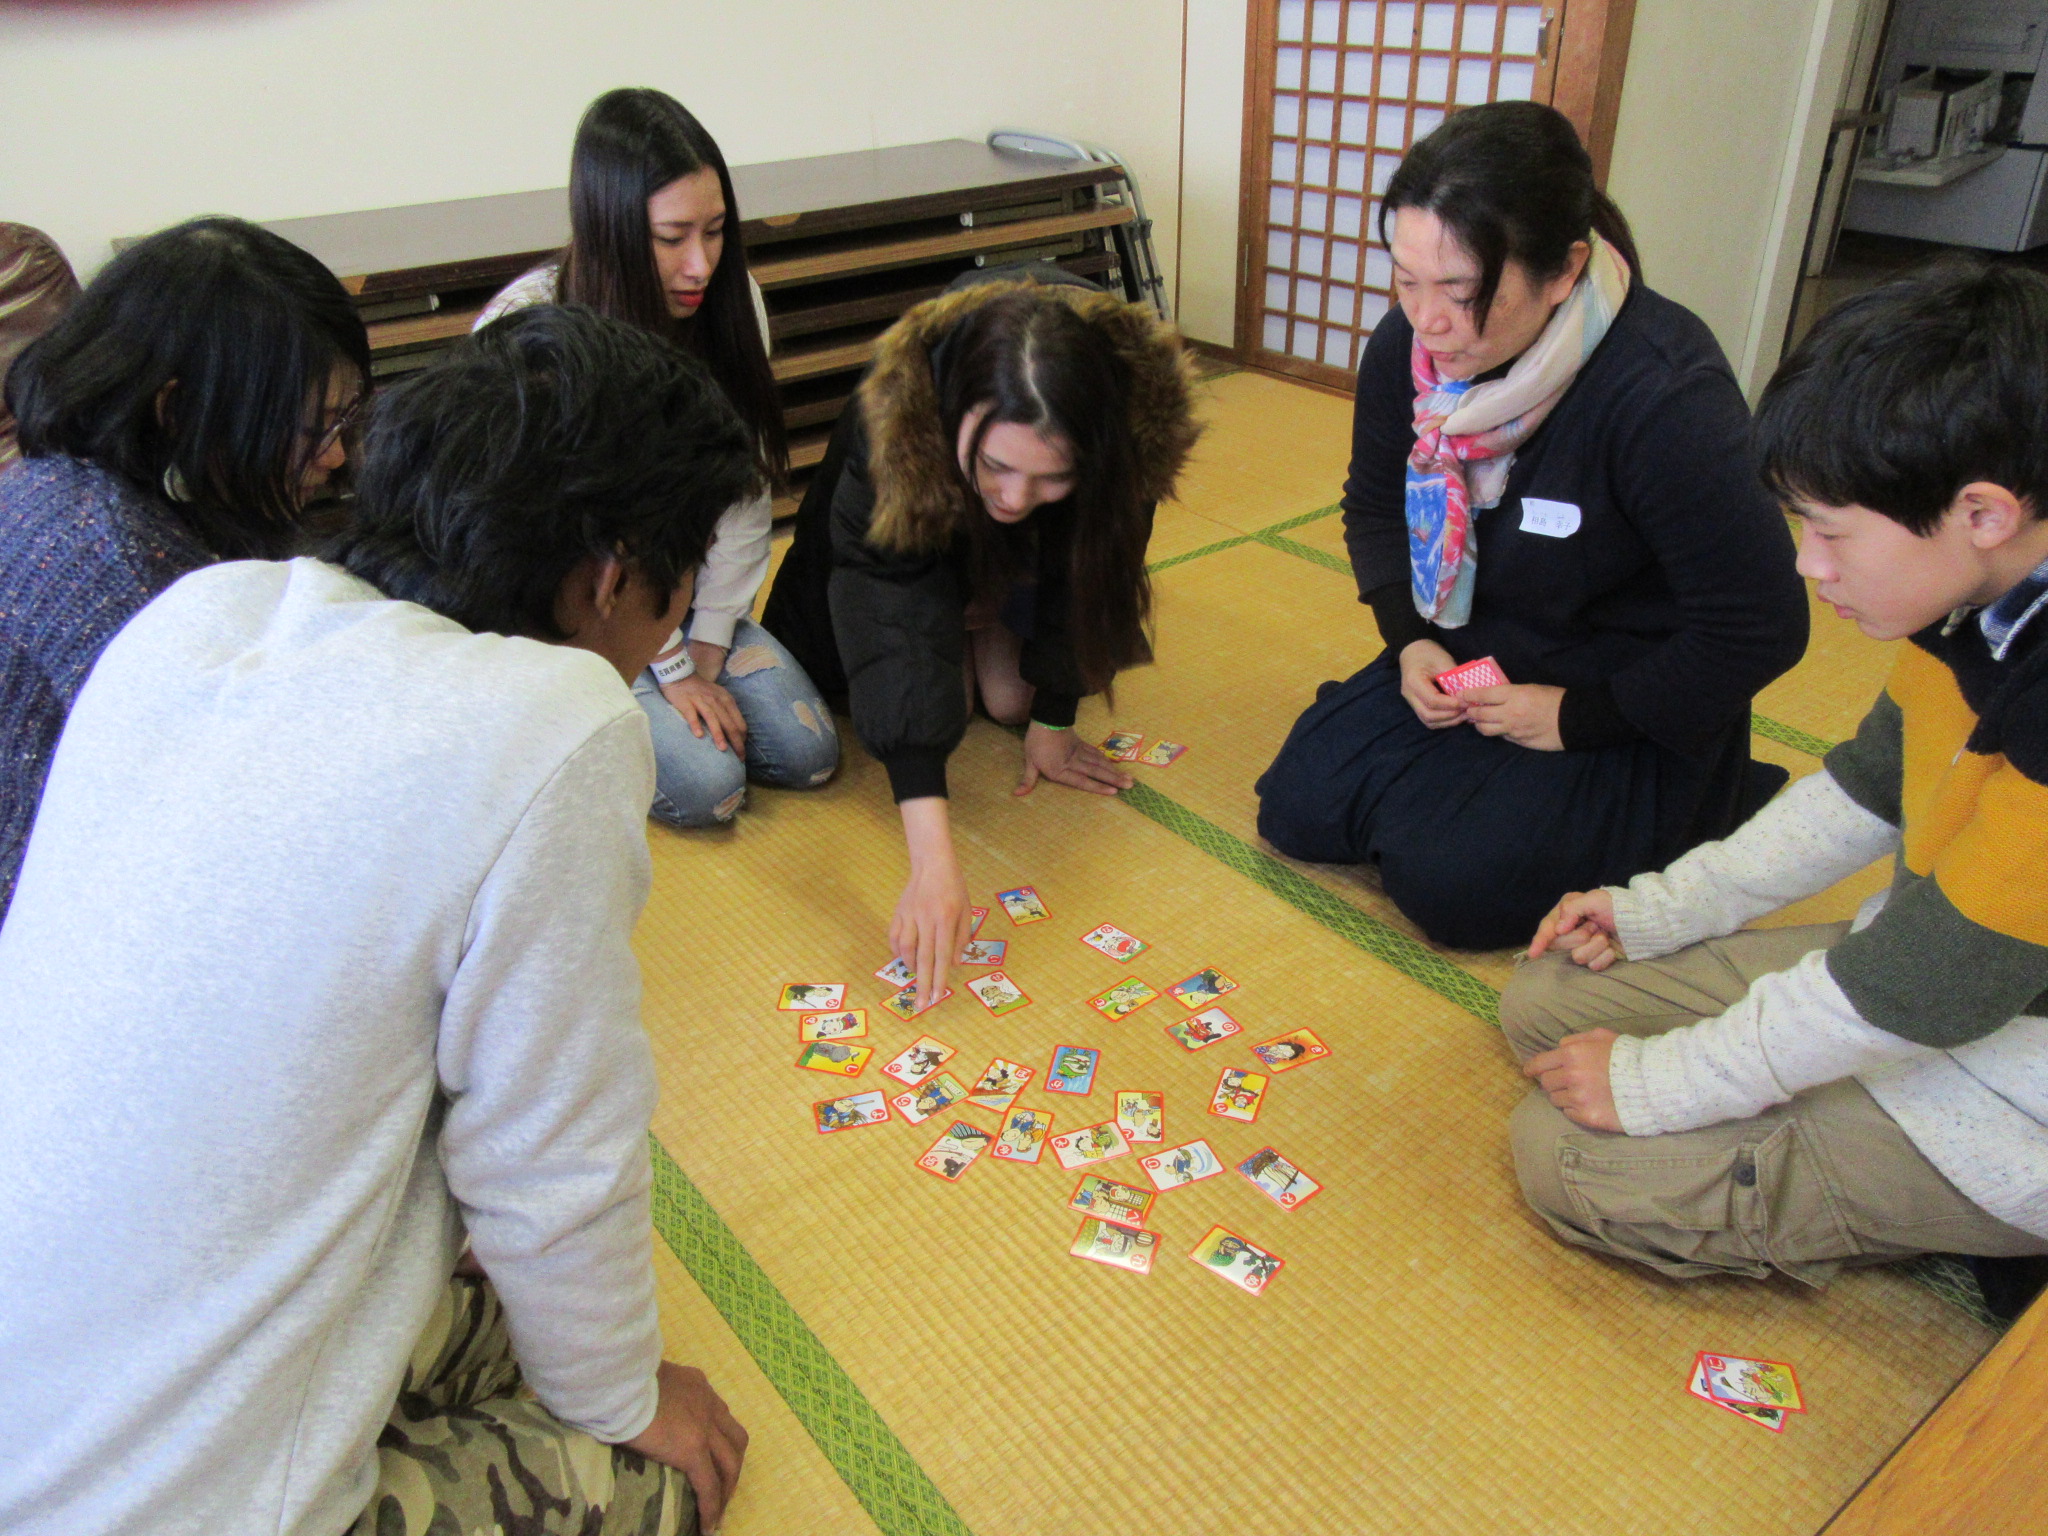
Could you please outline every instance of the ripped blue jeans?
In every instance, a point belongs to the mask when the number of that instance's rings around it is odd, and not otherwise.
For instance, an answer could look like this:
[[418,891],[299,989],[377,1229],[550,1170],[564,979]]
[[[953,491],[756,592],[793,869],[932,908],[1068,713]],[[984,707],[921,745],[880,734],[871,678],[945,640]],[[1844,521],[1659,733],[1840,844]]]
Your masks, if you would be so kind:
[[708,827],[730,821],[743,805],[748,780],[776,787],[807,788],[827,782],[838,764],[838,744],[833,717],[810,679],[786,649],[761,626],[744,618],[737,626],[719,683],[731,693],[747,725],[743,758],[716,746],[709,733],[700,738],[663,696],[651,671],[642,671],[632,691],[650,721],[658,784],[649,814],[668,825],[686,828]]

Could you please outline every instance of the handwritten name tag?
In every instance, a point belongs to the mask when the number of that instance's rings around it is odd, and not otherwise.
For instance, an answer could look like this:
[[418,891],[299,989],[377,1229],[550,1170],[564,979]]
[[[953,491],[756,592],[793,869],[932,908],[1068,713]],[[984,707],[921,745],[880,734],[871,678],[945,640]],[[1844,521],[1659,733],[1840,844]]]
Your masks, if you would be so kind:
[[1582,516],[1580,507],[1571,503],[1524,496],[1521,500],[1522,514],[1521,526],[1522,530],[1545,536],[1561,538],[1574,534],[1581,526]]

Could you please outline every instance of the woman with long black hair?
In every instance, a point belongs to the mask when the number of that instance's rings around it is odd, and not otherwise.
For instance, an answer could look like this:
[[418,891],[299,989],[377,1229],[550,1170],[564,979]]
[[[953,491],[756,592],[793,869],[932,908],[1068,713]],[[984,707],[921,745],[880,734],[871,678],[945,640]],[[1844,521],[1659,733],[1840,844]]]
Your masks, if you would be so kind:
[[[1373,330],[1360,366],[1343,522],[1361,600],[1372,605],[1385,650],[1349,681],[1325,684],[1258,785],[1260,832],[1285,854],[1319,862],[1377,864],[1389,898],[1434,940],[1472,949],[1522,943],[1563,893],[1623,882],[1737,826],[1786,776],[1749,758],[1750,700],[1803,654],[1809,619],[1789,533],[1752,463],[1747,405],[1712,335],[1696,316],[1646,287],[1625,219],[1595,184],[1591,162],[1567,119],[1546,105],[1499,102],[1458,113],[1409,151],[1381,198],[1380,235],[1391,253],[1398,306]],[[1489,657],[1505,680],[1478,687],[1443,674]]]
[[838,745],[831,714],[800,666],[749,614],[770,562],[771,490],[788,471],[785,427],[768,359],[768,322],[758,287],[747,270],[732,179],[716,141],[678,101],[657,90],[626,88],[608,92],[590,105],[576,131],[570,179],[571,242],[557,259],[522,276],[495,297],[478,318],[477,327],[533,303],[578,303],[669,339],[704,362],[758,442],[762,489],[728,510],[698,574],[691,615],[633,691],[649,719],[658,767],[654,817],[675,826],[702,827],[730,821],[744,802],[747,781],[797,788],[823,783],[837,767]]

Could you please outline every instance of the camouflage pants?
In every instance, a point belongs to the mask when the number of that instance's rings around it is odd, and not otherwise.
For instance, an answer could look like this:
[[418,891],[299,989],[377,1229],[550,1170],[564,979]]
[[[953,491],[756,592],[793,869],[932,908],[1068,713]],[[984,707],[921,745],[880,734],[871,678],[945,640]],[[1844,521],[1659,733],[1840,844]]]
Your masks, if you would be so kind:
[[563,1425],[524,1390],[497,1296],[485,1280],[456,1277],[451,1282],[412,1356],[397,1403],[378,1441],[379,1475],[375,1494],[347,1536],[694,1536],[698,1529],[692,1492],[682,1474]]

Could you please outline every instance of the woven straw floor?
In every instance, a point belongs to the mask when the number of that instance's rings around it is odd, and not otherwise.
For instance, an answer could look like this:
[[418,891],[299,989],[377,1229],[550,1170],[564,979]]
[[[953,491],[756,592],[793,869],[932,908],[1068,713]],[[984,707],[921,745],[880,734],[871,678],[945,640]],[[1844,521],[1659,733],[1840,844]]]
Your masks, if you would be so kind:
[[[663,1316],[671,1355],[706,1367],[755,1436],[728,1533],[1044,1533],[1532,1533],[1812,1533],[1990,1343],[1978,1321],[1897,1270],[1856,1272],[1820,1294],[1787,1283],[1671,1282],[1558,1245],[1524,1213],[1506,1157],[1502,1123],[1522,1088],[1489,1016],[1512,957],[1432,950],[1357,872],[1287,863],[1256,844],[1250,785],[1320,681],[1349,674],[1377,649],[1368,611],[1355,602],[1333,507],[1348,445],[1348,402],[1243,373],[1210,385],[1211,436],[1155,540],[1160,664],[1125,680],[1114,722],[1191,745],[1118,802],[1047,788],[1015,800],[1016,741],[980,722],[953,761],[955,829],[972,892],[1034,884],[1052,920],[1014,928],[998,909],[986,924],[1033,1005],[995,1019],[964,991],[909,1026],[880,1010],[884,932],[905,866],[883,774],[854,747],[837,782],[814,794],[759,792],[735,828],[702,836],[655,831],[656,889],[638,939],[664,1092],[655,1127]],[[1325,1186],[1307,1205],[1283,1212],[1233,1171],[1160,1196],[1147,1223],[1163,1237],[1152,1274],[1134,1275],[1069,1258],[1076,1172],[982,1160],[950,1186],[913,1165],[953,1117],[996,1128],[996,1116],[971,1110],[818,1137],[811,1102],[889,1082],[878,1066],[923,1031],[953,1046],[963,1082],[998,1054],[1038,1071],[1019,1102],[1054,1110],[1056,1134],[1110,1118],[1116,1088],[1164,1090],[1167,1146],[1203,1136],[1229,1168],[1274,1145]],[[1854,724],[1883,677],[1888,655],[1825,614],[1806,662],[1759,703],[1759,752],[1802,772]],[[1790,1359],[1813,1409],[1774,1436],[1687,1396],[1686,1370],[1701,1347]],[[875,1060],[853,1083],[795,1069],[795,1016],[773,1006],[789,981],[843,981],[869,1017]],[[1161,987],[1208,965],[1242,984],[1223,1003],[1249,1033],[1190,1056],[1161,1033],[1183,1011],[1170,997],[1106,1024],[1083,1001],[1130,973]],[[1307,1025],[1334,1055],[1273,1079],[1256,1125],[1205,1113],[1220,1068],[1255,1065],[1244,1045]],[[1261,1297],[1242,1294],[1184,1257],[1219,1222],[1286,1260]],[[1103,1066],[1087,1099],[1039,1091],[1055,1044],[1098,1046]],[[1154,946],[1122,967],[1076,942],[1111,921]],[[1803,919],[1846,914],[1873,874],[1806,904]],[[1100,1165],[1105,1176],[1144,1184],[1134,1156]]]

